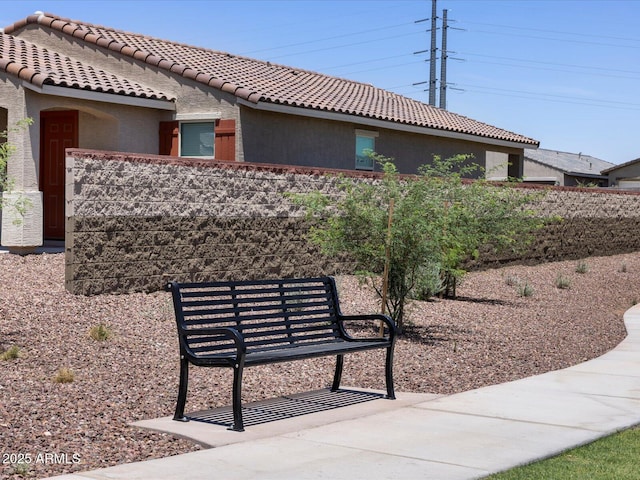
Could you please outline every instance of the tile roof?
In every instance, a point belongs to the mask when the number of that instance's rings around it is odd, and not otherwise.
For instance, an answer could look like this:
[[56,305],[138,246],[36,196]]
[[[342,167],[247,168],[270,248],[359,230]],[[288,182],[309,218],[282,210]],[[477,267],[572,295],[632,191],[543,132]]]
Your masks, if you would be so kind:
[[163,100],[171,100],[168,96],[154,89],[146,87],[122,77],[77,61],[7,34],[0,34],[0,70],[16,76],[38,87],[48,85],[87,90],[98,92]]
[[[255,104],[260,102],[350,115],[445,131],[534,146],[538,146],[538,141],[363,83],[211,50],[63,18],[47,13],[36,13],[4,29],[5,34],[12,35],[31,23],[58,31],[82,41],[96,45],[224,91]],[[95,89],[92,77],[77,77],[78,88]],[[51,72],[47,71],[49,81],[67,87]],[[69,74],[69,61],[59,64],[61,74]],[[139,85],[128,94],[144,94]],[[31,81],[40,81],[40,77],[33,76]],[[100,76],[103,72],[94,72]]]
[[578,153],[571,153],[545,149],[525,149],[524,154],[525,159],[529,159],[555,168],[561,170],[566,173],[600,175],[602,171],[613,166],[614,164],[591,156]]

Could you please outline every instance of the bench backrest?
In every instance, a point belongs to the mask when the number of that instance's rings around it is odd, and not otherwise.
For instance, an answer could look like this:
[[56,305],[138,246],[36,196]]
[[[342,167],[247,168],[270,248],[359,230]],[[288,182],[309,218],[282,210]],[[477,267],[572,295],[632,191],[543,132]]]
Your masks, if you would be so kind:
[[232,349],[233,343],[222,335],[189,335],[189,330],[206,328],[231,327],[241,332],[246,342],[247,352],[284,348],[301,343],[309,344],[334,340],[340,336],[337,321],[339,310],[336,285],[333,277],[322,278],[195,283],[170,283],[167,288],[172,290],[179,332],[194,353],[203,355],[222,354]]

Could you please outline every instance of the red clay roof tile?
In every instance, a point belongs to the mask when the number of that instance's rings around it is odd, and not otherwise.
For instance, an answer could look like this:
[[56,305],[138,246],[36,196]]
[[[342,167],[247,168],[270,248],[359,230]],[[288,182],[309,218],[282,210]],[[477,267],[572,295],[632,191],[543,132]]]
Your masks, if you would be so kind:
[[80,62],[70,58],[37,46],[21,39],[7,34],[0,34],[0,68],[8,73],[16,76],[39,87],[46,84],[56,86],[88,90],[99,92],[164,100],[174,100],[163,93],[156,90],[131,81],[125,78]]
[[[146,63],[175,73],[232,94],[253,103],[263,102],[363,117],[505,141],[537,146],[536,140],[511,132],[363,83],[280,65],[122,31],[107,27],[62,18],[46,13],[31,16],[6,28],[5,34],[15,33],[26,25],[36,23],[45,28],[51,28]],[[167,97],[135,84],[123,88],[123,79],[107,73],[93,72],[94,76],[107,74],[127,95],[151,95],[153,99]],[[61,70],[78,71],[89,67],[67,59],[60,66]],[[48,78],[57,85],[62,81],[55,72],[47,72]],[[89,77],[85,88],[98,88]]]

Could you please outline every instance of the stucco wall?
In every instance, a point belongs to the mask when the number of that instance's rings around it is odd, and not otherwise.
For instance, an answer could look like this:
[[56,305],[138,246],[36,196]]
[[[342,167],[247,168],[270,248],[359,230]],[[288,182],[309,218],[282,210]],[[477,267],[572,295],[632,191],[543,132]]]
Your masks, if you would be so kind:
[[563,181],[563,173],[560,171],[549,166],[540,163],[525,159],[524,162],[524,170],[523,179],[525,180],[535,178],[555,178],[555,181],[560,185]]
[[[77,150],[69,150],[67,161],[67,179],[66,286],[73,293],[88,294],[108,292],[149,291],[161,289],[168,279],[196,280],[328,274],[351,269],[344,259],[325,258],[306,241],[307,225],[300,210],[285,199],[284,193],[316,190],[336,194],[336,171],[299,167],[287,167],[240,163],[202,162],[173,158]],[[504,255],[499,258],[487,258],[487,262],[470,266],[474,268],[514,261],[535,262],[611,254],[640,250],[640,195],[579,189],[558,188],[551,191],[537,207],[546,214],[563,216],[564,220],[542,232],[524,257]]]
[[327,168],[355,169],[355,146],[356,130],[364,130],[376,133],[375,148],[377,153],[395,159],[398,169],[403,173],[416,173],[418,166],[432,162],[434,154],[446,159],[457,154],[472,154],[474,162],[489,168],[501,167],[497,173],[502,178],[506,177],[506,164],[511,153],[522,157],[523,150],[485,144],[457,139],[405,132],[395,130],[315,118],[301,117],[257,110],[243,107],[241,112],[243,135],[243,149],[246,161],[307,166],[322,165]]

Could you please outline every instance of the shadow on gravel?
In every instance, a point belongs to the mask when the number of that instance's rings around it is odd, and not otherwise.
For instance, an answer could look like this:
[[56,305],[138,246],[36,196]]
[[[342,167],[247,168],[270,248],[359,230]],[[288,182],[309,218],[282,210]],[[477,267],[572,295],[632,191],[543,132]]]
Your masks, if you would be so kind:
[[502,306],[518,306],[515,302],[496,299],[467,297],[459,296],[451,300],[456,301],[473,303]]
[[425,326],[415,325],[405,325],[403,334],[400,338],[409,341],[431,346],[447,342],[458,341],[463,337],[467,337],[473,335],[473,330],[460,328],[454,326],[436,325]]

